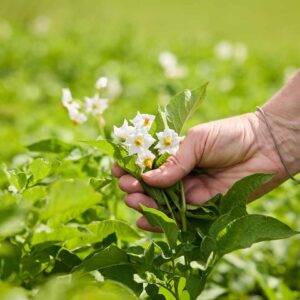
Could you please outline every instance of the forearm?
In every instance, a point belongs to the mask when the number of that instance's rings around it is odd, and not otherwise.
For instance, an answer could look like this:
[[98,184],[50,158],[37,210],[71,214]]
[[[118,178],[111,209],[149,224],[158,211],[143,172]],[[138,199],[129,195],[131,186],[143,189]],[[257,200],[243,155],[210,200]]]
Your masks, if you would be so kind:
[[262,107],[267,117],[270,124],[281,154],[291,174],[297,174],[300,170],[300,69],[293,78],[276,94]]

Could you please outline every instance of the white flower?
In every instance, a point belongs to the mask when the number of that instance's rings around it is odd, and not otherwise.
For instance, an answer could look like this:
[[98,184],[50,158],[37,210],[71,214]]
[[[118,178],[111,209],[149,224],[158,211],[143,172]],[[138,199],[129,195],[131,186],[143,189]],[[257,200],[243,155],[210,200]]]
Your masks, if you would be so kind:
[[233,55],[235,60],[240,63],[243,63],[247,58],[248,54],[248,50],[245,44],[241,43],[236,43],[234,46],[234,51]]
[[157,133],[157,138],[158,136],[159,141],[155,147],[155,149],[158,149],[160,154],[162,154],[167,153],[171,155],[175,155],[178,150],[181,139],[182,140],[174,130],[172,129],[167,128],[162,132]]
[[215,54],[217,57],[218,58],[222,60],[228,60],[232,58],[234,49],[233,50],[233,46],[230,42],[226,41],[222,41],[218,43],[215,48]]
[[215,56],[221,60],[227,60],[234,59],[237,63],[242,63],[247,59],[248,53],[247,47],[242,43],[237,43],[233,44],[227,41],[222,41],[216,45],[215,50]]
[[165,73],[166,77],[173,79],[178,79],[183,78],[187,76],[188,72],[187,68],[183,66],[176,66],[172,68],[165,69]]
[[86,107],[86,111],[87,113],[91,113],[95,116],[103,114],[103,113],[108,107],[108,99],[100,98],[99,95],[95,95],[93,98],[87,97],[85,97]]
[[180,66],[177,61],[177,57],[172,53],[167,51],[159,53],[159,62],[162,67],[163,67],[166,77],[174,79],[179,78],[177,79],[182,78],[186,76],[188,72],[187,68],[183,66]]
[[123,89],[121,84],[119,80],[120,79],[115,78],[111,78],[110,77],[109,82],[107,89],[107,94],[110,99],[114,99],[120,96],[121,94]]
[[154,158],[155,160],[155,156],[150,150],[146,150],[138,154],[138,158],[137,156],[136,164],[142,169],[146,169],[145,168],[151,169],[153,164]]
[[168,51],[164,51],[159,54],[159,62],[164,69],[172,68],[176,66],[177,66],[177,57],[172,53]]
[[138,112],[134,119],[131,120],[131,123],[137,128],[143,128],[148,130],[150,129],[153,122],[155,118],[155,116],[154,115],[146,114],[140,114],[140,112]]
[[69,116],[71,120],[72,120],[75,125],[81,124],[87,121],[87,116],[83,113],[76,109],[71,109],[73,110],[69,110]]
[[132,126],[129,126],[127,121],[125,118],[123,125],[120,127],[118,127],[114,126],[114,134],[117,139],[121,142],[123,143],[126,142],[127,139],[129,135],[133,134],[136,129]]
[[108,84],[108,82],[109,82],[107,77],[101,77],[97,80],[96,85],[96,89],[103,89],[107,88]]
[[155,142],[155,139],[143,129],[136,129],[136,131],[128,136],[128,137],[125,144],[128,148],[128,154],[131,155],[135,154],[140,153],[145,150],[149,149],[151,145]]
[[62,103],[64,107],[68,108],[68,107],[71,103],[73,100],[72,95],[70,89],[66,88],[65,87],[62,91]]

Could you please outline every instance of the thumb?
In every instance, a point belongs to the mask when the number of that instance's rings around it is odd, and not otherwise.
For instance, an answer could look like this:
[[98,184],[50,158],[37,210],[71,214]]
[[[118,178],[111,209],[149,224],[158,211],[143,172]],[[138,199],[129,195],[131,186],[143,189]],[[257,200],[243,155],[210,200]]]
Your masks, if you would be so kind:
[[163,188],[171,186],[177,182],[189,173],[196,166],[200,152],[197,151],[197,146],[199,139],[199,131],[198,134],[195,130],[191,129],[188,133],[183,142],[182,142],[176,155],[169,157],[167,161],[159,168],[145,173],[142,177],[144,181],[148,184],[152,186]]

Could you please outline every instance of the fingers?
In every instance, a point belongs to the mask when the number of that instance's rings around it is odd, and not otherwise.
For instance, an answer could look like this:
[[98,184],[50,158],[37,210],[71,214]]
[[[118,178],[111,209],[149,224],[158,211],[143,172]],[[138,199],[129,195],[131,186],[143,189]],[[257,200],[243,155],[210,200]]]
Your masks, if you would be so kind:
[[142,212],[142,207],[141,209],[140,204],[144,205],[144,206],[152,208],[156,208],[158,207],[156,202],[153,199],[146,195],[139,193],[134,193],[127,195],[125,198],[125,202],[127,205],[128,206],[138,211]]
[[161,233],[163,231],[158,227],[150,225],[146,218],[147,217],[142,216],[142,217],[138,219],[136,224],[137,224],[138,227],[144,230],[155,232]]
[[111,169],[112,173],[112,175],[118,178],[119,178],[124,175],[126,174],[126,170],[125,172],[116,162],[114,162]]
[[205,143],[205,139],[203,137],[201,144],[199,144],[199,140],[203,134],[199,131],[191,129],[188,134],[180,146],[178,151],[176,155],[169,158],[165,164],[159,168],[148,172],[143,175],[144,181],[150,185],[162,188],[168,187],[176,183],[191,171],[196,165],[198,160],[201,155],[201,147],[203,148]]
[[198,205],[206,202],[212,198],[219,193],[224,194],[227,192],[228,188],[226,185],[216,178],[212,177],[208,175],[200,175],[196,177],[188,177],[184,179],[183,184],[184,182],[184,187],[186,198],[186,202],[192,204]]
[[125,174],[119,178],[119,185],[120,189],[127,193],[143,193],[144,191],[142,186],[138,180],[134,177],[128,174]]

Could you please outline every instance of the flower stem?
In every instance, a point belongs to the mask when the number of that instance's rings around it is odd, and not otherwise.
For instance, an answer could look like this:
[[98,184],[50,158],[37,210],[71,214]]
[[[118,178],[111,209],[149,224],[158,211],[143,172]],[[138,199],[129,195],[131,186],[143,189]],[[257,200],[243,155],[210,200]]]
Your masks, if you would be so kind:
[[170,213],[172,218],[176,221],[176,219],[172,209],[170,205],[169,200],[166,195],[167,194],[163,193],[163,196],[165,200],[165,202]]
[[180,188],[181,196],[182,206],[180,210],[181,220],[182,224],[182,228],[183,232],[186,232],[187,230],[186,213],[186,201],[184,191],[183,183],[184,182],[180,181]]

